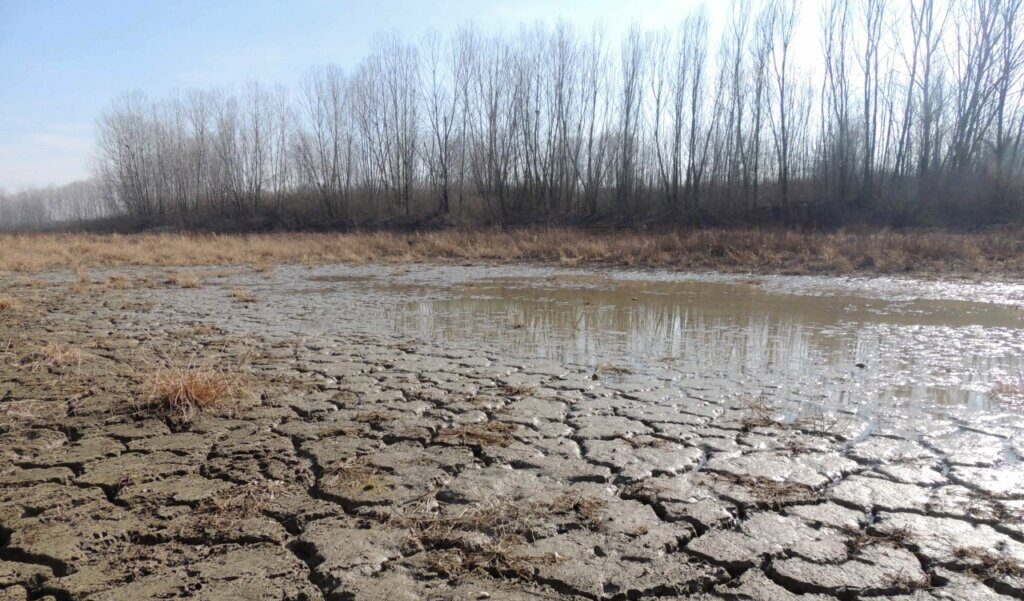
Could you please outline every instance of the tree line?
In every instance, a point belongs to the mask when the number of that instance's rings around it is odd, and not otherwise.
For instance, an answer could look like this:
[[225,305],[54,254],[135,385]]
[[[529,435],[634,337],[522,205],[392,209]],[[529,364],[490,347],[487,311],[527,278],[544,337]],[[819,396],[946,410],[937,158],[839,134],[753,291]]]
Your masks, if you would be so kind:
[[113,209],[96,179],[90,179],[73,182],[62,186],[52,186],[40,188],[31,188],[12,193],[0,189],[0,231],[43,229],[49,227],[91,223],[109,217]]
[[[100,204],[90,212],[59,214],[85,220],[98,214],[134,223],[191,227],[338,227],[390,224],[573,222],[761,222],[838,224],[862,220],[890,224],[1015,222],[1024,215],[1024,30],[1022,0],[836,0],[804,5],[797,0],[734,0],[721,32],[711,40],[707,10],[699,7],[678,24],[656,32],[632,28],[615,40],[600,28],[587,29],[565,23],[525,26],[514,32],[487,33],[468,25],[447,36],[430,35],[414,43],[394,35],[379,37],[359,64],[348,72],[333,64],[309,70],[295,90],[250,83],[241,90],[191,90],[154,101],[137,92],[116,99],[98,119],[93,181]],[[821,43],[811,56],[799,55],[795,39],[800,21],[814,19]],[[0,203],[0,224],[11,213]]]

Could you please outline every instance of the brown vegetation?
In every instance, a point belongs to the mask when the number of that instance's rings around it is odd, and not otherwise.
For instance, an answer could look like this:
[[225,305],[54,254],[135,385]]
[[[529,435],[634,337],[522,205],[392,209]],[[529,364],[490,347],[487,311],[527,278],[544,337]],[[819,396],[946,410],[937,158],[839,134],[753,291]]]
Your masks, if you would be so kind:
[[187,366],[179,367],[161,368],[148,375],[144,380],[140,403],[141,408],[152,409],[176,423],[183,424],[191,422],[199,413],[210,410],[219,406],[226,409],[229,403],[253,397],[253,393],[244,375],[237,373],[229,373],[210,367]]
[[907,528],[898,528],[884,531],[871,527],[865,530],[843,529],[851,537],[845,541],[852,555],[863,549],[874,546],[885,546],[893,548],[905,548],[909,546],[913,538],[913,531]]
[[240,484],[213,494],[198,505],[197,510],[198,517],[208,524],[221,529],[233,526],[239,521],[259,515],[270,502],[284,494],[285,488],[283,482],[271,480],[258,480]]
[[[182,234],[101,235],[68,234],[6,235],[0,238],[5,251],[0,258],[0,270],[27,272],[61,268],[83,271],[83,266],[98,267],[202,265],[238,265],[301,264],[448,261],[525,262],[558,263],[571,266],[616,266],[785,273],[975,273],[1024,275],[1024,232],[1004,229],[975,233],[918,230],[902,232],[889,230],[821,232],[763,229],[683,229],[654,232],[560,228],[526,228],[513,230],[459,229],[412,233],[383,232],[335,234],[188,235]],[[108,285],[128,284],[109,280]]]
[[480,444],[503,446],[509,445],[513,440],[512,434],[515,430],[515,425],[507,422],[486,422],[479,424],[466,424],[443,430],[436,435],[436,440],[457,444],[471,445]]
[[84,356],[81,350],[51,340],[51,342],[21,359],[22,364],[33,369],[50,368],[81,364]]
[[527,386],[508,384],[504,384],[499,387],[500,392],[505,395],[511,397],[520,397],[528,395],[534,392],[533,388]]
[[1015,380],[1008,380],[999,382],[991,389],[991,394],[1000,400],[1017,403],[1024,402],[1024,373]]
[[257,299],[256,295],[250,291],[240,287],[233,287],[228,292],[229,296],[242,303],[254,303]]
[[197,288],[202,284],[202,280],[198,276],[193,273],[183,272],[172,272],[167,275],[166,281],[168,284],[184,288]]
[[20,306],[20,303],[13,297],[9,295],[5,294],[0,294],[0,313],[4,313],[12,311]]
[[757,476],[740,475],[721,472],[714,472],[715,476],[732,483],[748,492],[752,501],[757,504],[777,510],[789,505],[808,503],[816,501],[820,498],[820,493],[810,486],[799,482],[779,481]]
[[118,275],[109,276],[103,283],[103,288],[118,290],[123,290],[131,287],[132,283],[131,279],[123,275],[118,274]]
[[344,461],[328,466],[324,471],[321,477],[324,482],[329,482],[338,487],[347,488],[352,491],[357,491],[363,495],[377,496],[388,490],[390,483],[388,475],[379,468],[370,463],[365,457],[350,457]]
[[603,499],[575,495],[568,492],[550,500],[531,502],[518,502],[508,499],[496,499],[478,504],[452,515],[441,515],[428,510],[386,515],[389,523],[410,531],[408,543],[413,549],[431,551],[426,558],[426,568],[456,579],[470,572],[485,572],[505,576],[528,577],[538,564],[559,562],[562,558],[552,553],[533,554],[528,552],[527,541],[533,539],[535,530],[552,521],[567,520],[574,524],[580,524],[591,530],[599,530],[606,503]]
[[999,551],[977,547],[963,547],[955,550],[955,557],[966,566],[966,573],[982,580],[991,580],[1005,578],[1019,579],[1024,577],[1024,563],[1012,556]]

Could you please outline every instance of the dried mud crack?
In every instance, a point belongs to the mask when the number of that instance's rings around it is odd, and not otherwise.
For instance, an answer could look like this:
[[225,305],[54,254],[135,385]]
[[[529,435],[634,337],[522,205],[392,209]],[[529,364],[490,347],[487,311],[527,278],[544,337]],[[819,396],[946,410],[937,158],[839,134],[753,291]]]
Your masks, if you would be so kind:
[[26,286],[0,275],[19,303],[0,324],[0,600],[264,599],[268,600],[479,599],[677,599],[766,601],[1024,599],[1024,471],[1015,459],[1024,427],[1020,420],[985,426],[951,417],[916,436],[842,429],[821,419],[777,419],[769,403],[698,389],[668,390],[655,371],[607,367],[594,369],[428,344],[386,335],[315,336],[275,326],[260,307],[264,293],[242,306],[229,302],[213,276],[183,284],[143,272],[134,275],[133,302],[126,304],[124,287],[50,281]]

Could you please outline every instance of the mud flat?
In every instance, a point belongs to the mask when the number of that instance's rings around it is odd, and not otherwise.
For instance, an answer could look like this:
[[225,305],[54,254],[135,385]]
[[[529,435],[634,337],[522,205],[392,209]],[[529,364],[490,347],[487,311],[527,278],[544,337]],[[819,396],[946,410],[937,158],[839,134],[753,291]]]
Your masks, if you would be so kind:
[[[0,276],[7,299],[0,320],[0,599],[336,599],[674,599],[779,601],[888,598],[910,601],[1024,599],[1024,424],[1019,397],[1024,287],[906,280],[787,278],[420,265],[381,267],[153,270]],[[210,403],[187,414],[153,402],[165,376],[200,373],[230,380]]]

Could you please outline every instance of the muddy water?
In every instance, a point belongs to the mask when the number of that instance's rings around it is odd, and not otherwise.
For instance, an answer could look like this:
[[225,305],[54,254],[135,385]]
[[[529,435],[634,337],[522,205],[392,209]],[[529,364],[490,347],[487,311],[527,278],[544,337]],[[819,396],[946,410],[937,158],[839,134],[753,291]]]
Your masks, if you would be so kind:
[[925,281],[911,279],[704,275],[618,270],[588,271],[550,268],[457,266],[360,267],[334,266],[314,269],[282,267],[269,276],[231,278],[269,298],[280,326],[306,337],[322,333],[382,333],[459,348],[486,349],[507,356],[575,364],[612,372],[664,375],[719,394],[766,395],[804,407],[819,406],[856,411],[993,409],[992,387],[998,382],[1019,379],[1024,370],[1024,284]]

